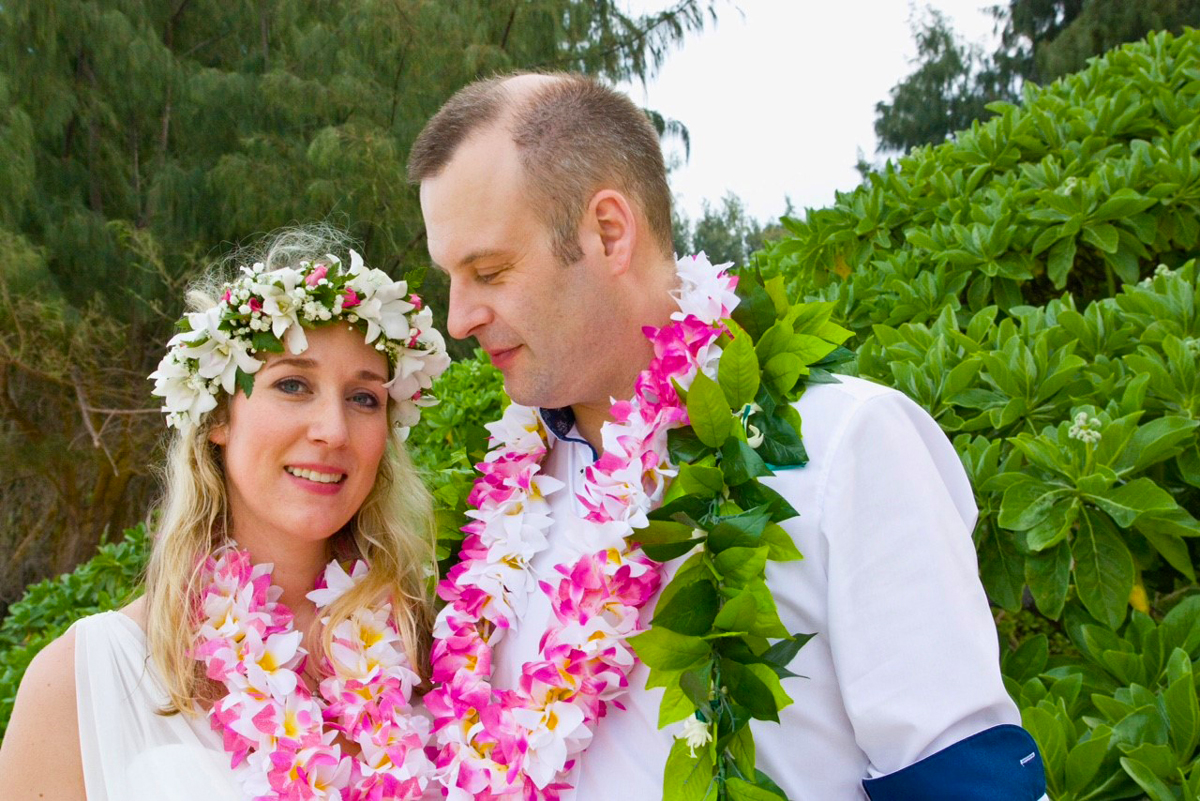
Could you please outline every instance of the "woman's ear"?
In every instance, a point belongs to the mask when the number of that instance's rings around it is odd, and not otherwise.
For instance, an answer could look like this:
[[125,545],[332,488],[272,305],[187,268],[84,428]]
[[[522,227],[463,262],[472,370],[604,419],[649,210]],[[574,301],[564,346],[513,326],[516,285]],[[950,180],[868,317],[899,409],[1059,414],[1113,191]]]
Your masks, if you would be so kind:
[[208,435],[209,442],[219,446],[226,446],[228,438],[228,425],[225,421],[213,426]]

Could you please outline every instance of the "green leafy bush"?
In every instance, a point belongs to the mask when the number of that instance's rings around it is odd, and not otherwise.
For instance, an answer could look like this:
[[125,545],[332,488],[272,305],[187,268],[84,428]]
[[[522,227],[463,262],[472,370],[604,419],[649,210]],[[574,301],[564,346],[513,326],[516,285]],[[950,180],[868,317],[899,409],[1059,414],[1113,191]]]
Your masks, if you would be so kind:
[[0,627],[0,738],[6,728],[20,681],[33,656],[81,617],[125,606],[138,594],[148,554],[148,539],[145,525],[125,530],[122,541],[101,546],[96,556],[69,573],[31,585],[24,596],[10,607]]
[[1195,257],[1200,254],[1200,31],[1177,37],[1161,34],[1093,61],[1088,69],[1044,89],[1029,88],[1021,106],[998,105],[998,116],[943,145],[918,149],[803,221],[784,220],[792,235],[754,257],[760,271],[785,276],[794,295],[835,302],[838,313],[860,336],[853,371],[900,389],[925,407],[951,438],[972,480],[981,516],[974,533],[984,587],[1007,627],[1004,678],[1045,758],[1051,797],[1059,801],[1150,798],[1154,801],[1200,801],[1200,713],[1196,709],[1200,651],[1200,590],[1196,575],[1200,506],[1200,295]]

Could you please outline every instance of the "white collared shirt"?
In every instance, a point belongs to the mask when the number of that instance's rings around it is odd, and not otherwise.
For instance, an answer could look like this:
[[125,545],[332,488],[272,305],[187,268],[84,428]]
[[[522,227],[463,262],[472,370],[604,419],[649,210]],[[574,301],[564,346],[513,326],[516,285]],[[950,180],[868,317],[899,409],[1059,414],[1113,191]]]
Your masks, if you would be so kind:
[[[845,801],[867,799],[861,780],[894,772],[972,735],[1000,724],[1019,724],[1019,714],[1000,681],[996,628],[980,581],[971,533],[977,515],[973,494],[955,451],[929,414],[900,393],[859,379],[842,377],[841,383],[810,387],[798,404],[809,463],[763,480],[790,502],[800,515],[784,524],[805,558],[802,562],[768,563],[767,578],[787,630],[815,634],[788,668],[804,678],[784,679],[783,686],[795,702],[780,712],[780,723],[753,721],[758,764],[795,801]],[[644,690],[648,670],[639,664],[630,676],[631,693],[596,726],[594,739],[571,776],[577,792],[563,794],[564,801],[601,801],[618,795],[630,801],[662,798],[662,770],[679,725],[656,728],[662,689]],[[533,660],[552,610],[545,594],[534,592],[523,620],[498,646],[494,663],[494,687],[514,687],[522,663]],[[585,443],[558,440],[542,469],[568,484],[550,497],[555,520],[583,512],[574,496],[594,455]],[[569,552],[551,530],[549,547],[535,558],[533,568],[546,579]],[[643,610],[644,623],[653,615],[653,603]]]

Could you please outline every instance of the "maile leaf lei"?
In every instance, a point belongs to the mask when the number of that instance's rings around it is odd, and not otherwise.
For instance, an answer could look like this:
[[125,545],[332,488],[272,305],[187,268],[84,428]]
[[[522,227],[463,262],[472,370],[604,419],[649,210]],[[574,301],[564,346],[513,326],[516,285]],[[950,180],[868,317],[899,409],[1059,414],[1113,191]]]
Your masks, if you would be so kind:
[[[732,277],[700,257],[680,260],[679,310],[666,327],[646,329],[656,356],[638,380],[633,399],[613,404],[613,421],[602,429],[604,453],[588,471],[579,498],[587,518],[552,521],[545,498],[562,484],[538,472],[549,445],[537,411],[512,405],[501,420],[488,426],[495,440],[470,497],[473,509],[459,561],[438,588],[446,604],[434,629],[433,673],[438,686],[424,699],[435,718],[439,776],[452,798],[556,799],[569,785],[569,773],[610,704],[626,691],[635,652],[650,668],[649,686],[666,688],[659,726],[686,721],[664,770],[664,798],[755,798],[783,793],[755,768],[750,719],[778,720],[778,709],[791,702],[778,681],[808,636],[784,630],[764,576],[766,562],[801,558],[789,536],[777,523],[797,514],[783,498],[758,481],[776,468],[802,465],[806,459],[793,402],[807,383],[832,380],[827,369],[849,355],[840,345],[850,333],[830,322],[830,304],[790,305],[779,278],[762,284],[750,276]],[[508,629],[519,624],[528,594],[538,590],[528,560],[545,546],[552,526],[555,534],[580,544],[577,563],[557,566],[558,584],[539,583],[550,596],[554,617],[541,642],[540,659],[524,664],[519,687],[504,691],[491,686],[492,649]],[[659,590],[661,563],[693,552],[659,598],[650,630],[642,631],[639,611]]]

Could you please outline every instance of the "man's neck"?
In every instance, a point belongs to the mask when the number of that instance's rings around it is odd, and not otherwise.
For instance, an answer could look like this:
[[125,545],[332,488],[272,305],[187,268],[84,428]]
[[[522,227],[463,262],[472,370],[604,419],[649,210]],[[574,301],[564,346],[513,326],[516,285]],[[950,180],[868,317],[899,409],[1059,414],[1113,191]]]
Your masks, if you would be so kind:
[[603,381],[605,391],[592,399],[571,404],[578,432],[598,454],[603,452],[601,426],[612,419],[610,411],[612,399],[624,400],[632,397],[638,375],[648,366],[653,356],[653,349],[642,329],[647,326],[661,327],[668,324],[672,313],[679,309],[671,293],[678,283],[674,261],[652,252],[652,246],[646,245],[647,251],[637,259],[642,265],[636,274],[637,290],[625,293],[631,310],[610,340],[612,351],[618,358],[608,362],[610,373]]

